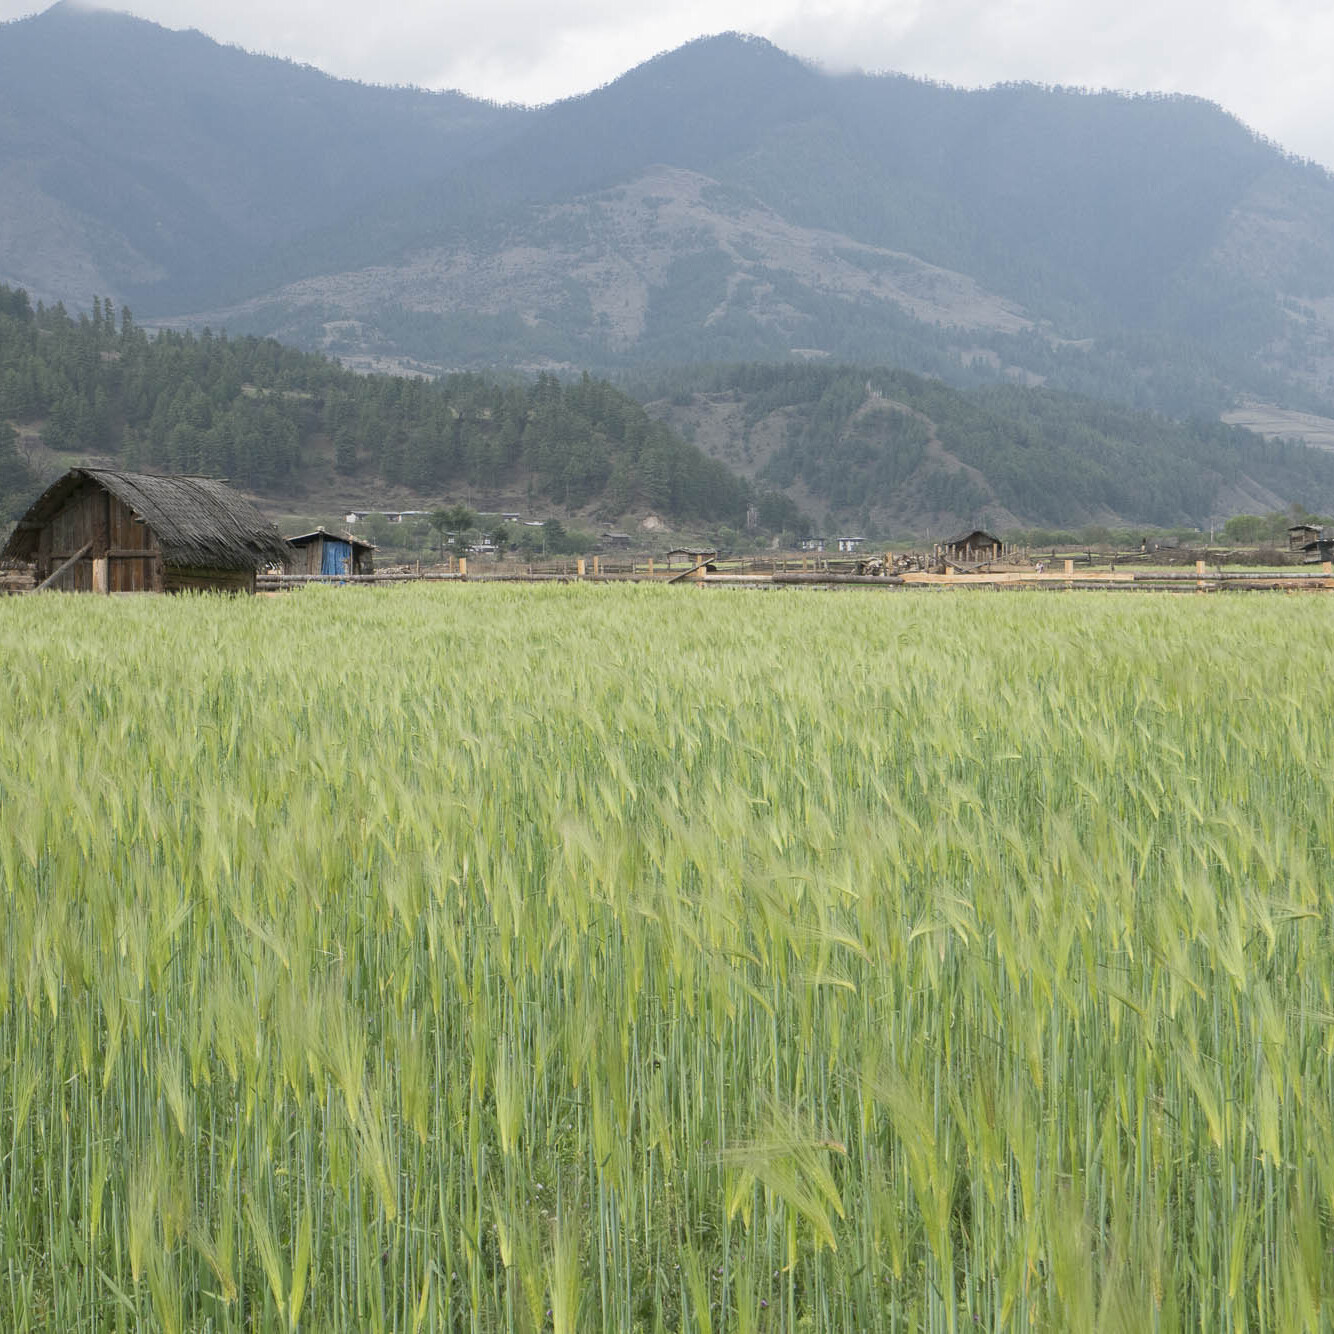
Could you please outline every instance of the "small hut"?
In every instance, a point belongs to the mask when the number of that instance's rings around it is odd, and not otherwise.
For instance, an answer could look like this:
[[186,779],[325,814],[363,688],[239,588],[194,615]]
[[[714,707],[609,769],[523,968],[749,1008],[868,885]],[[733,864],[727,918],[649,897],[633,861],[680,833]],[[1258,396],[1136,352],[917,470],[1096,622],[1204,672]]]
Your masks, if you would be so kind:
[[1305,563],[1321,563],[1334,560],[1334,528],[1311,528],[1312,536],[1302,547]]
[[208,590],[254,592],[256,571],[267,565],[284,563],[289,551],[277,529],[249,501],[217,480],[191,476],[163,476],[98,468],[74,468],[49,487],[21,518],[0,556],[33,562],[38,587],[100,592]]
[[948,540],[941,546],[941,556],[945,562],[953,564],[978,564],[999,559],[1003,549],[1001,539],[983,530],[971,530]]
[[679,547],[666,552],[665,558],[669,566],[678,558],[685,558],[690,564],[687,570],[680,573],[675,578],[683,578],[702,579],[706,573],[716,573],[717,548]]
[[678,558],[683,558],[696,565],[707,564],[711,565],[716,560],[718,553],[716,547],[676,547],[665,553],[665,558],[669,564]]
[[375,546],[370,542],[347,533],[331,533],[320,527],[312,532],[288,538],[287,542],[292,551],[284,565],[285,572],[290,574],[339,576],[372,574]]
[[1318,541],[1321,536],[1321,527],[1306,523],[1293,525],[1288,528],[1288,537],[1289,551],[1294,553],[1306,550],[1309,543]]

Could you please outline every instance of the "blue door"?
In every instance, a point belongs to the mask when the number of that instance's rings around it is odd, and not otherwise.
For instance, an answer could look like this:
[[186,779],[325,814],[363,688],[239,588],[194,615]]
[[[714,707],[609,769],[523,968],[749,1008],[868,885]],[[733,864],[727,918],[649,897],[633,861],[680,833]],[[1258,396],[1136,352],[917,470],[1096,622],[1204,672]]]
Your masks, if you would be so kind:
[[351,558],[351,547],[350,542],[326,538],[323,548],[321,574],[326,575],[348,575]]

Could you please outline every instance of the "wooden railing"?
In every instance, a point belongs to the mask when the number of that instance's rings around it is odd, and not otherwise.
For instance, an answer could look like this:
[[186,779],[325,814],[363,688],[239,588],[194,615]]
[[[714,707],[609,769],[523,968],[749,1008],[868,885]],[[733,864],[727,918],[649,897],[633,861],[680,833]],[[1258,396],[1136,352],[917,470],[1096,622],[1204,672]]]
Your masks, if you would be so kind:
[[1150,590],[1185,591],[1334,588],[1334,567],[1329,563],[1316,567],[1257,570],[1225,570],[1197,561],[1195,570],[1077,567],[1073,559],[1061,560],[1058,568],[930,572],[914,571],[876,575],[858,573],[856,560],[781,557],[720,559],[705,563],[577,558],[543,562],[461,562],[457,569],[392,570],[370,575],[347,576],[259,574],[256,585],[261,592],[294,589],[315,584],[379,586],[407,582],[445,582],[646,581],[700,585],[857,586],[954,588]]

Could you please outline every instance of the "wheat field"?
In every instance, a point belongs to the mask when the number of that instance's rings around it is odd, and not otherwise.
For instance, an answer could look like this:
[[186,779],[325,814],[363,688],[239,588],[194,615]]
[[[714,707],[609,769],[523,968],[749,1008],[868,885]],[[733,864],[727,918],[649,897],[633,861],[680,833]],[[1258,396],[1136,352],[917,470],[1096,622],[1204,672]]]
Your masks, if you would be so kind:
[[275,599],[31,597],[0,604],[0,1015],[0,1326],[13,1331],[577,1331],[1324,1330],[1334,1325],[1334,881],[1334,631],[1323,599],[715,590],[469,586],[312,590]]

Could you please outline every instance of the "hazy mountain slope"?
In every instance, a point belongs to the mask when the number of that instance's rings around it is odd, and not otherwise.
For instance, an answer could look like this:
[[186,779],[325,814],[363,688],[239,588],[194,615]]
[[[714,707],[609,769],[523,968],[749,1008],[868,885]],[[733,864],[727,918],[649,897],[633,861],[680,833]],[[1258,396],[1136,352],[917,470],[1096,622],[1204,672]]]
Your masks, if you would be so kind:
[[897,76],[829,76],[755,38],[711,37],[658,57],[590,95],[536,110],[491,107],[455,96],[366,88],[126,18],[62,7],[0,29],[0,277],[84,305],[99,288],[148,318],[274,334],[369,365],[609,367],[709,359],[820,357],[900,364],[966,385],[1009,377],[1185,415],[1254,408],[1334,416],[1334,181],[1319,168],[1290,159],[1216,107],[1198,100],[1011,86],[970,93]]
[[311,68],[222,46],[196,32],[174,32],[121,15],[60,4],[40,15],[0,26],[0,204],[7,226],[0,228],[0,280],[21,281],[37,296],[87,303],[95,292],[109,292],[146,310],[164,310],[223,288],[275,245],[349,215],[388,192],[397,193],[483,151],[519,114],[453,94],[370,87],[333,79]]
[[[731,37],[702,40],[650,62],[593,94],[529,114],[505,142],[434,184],[385,202],[347,229],[305,237],[287,267],[305,280],[300,288],[274,283],[245,311],[213,308],[206,316],[322,344],[341,355],[406,353],[435,364],[626,365],[646,362],[812,355],[893,361],[960,381],[1008,375],[1178,413],[1226,411],[1240,396],[1312,412],[1333,411],[1334,185],[1321,169],[1289,159],[1215,106],[1187,97],[1131,97],[1017,86],[968,93],[895,76],[825,76],[759,40]],[[904,263],[978,294],[962,311],[905,301],[892,279]],[[858,282],[826,281],[809,258],[820,250],[861,271]],[[776,221],[809,250],[770,245]],[[653,218],[626,212],[626,197],[655,205]],[[647,311],[628,340],[622,311]],[[1007,312],[1002,323],[973,316],[982,308]]]
[[[908,254],[858,243],[838,234],[794,225],[772,210],[695,172],[660,166],[608,191],[526,210],[522,225],[473,240],[419,250],[399,264],[297,281],[261,298],[209,313],[212,323],[236,329],[263,329],[297,342],[315,342],[352,360],[366,350],[388,355],[405,345],[435,364],[466,364],[482,349],[512,339],[509,360],[554,358],[573,364],[614,365],[650,360],[733,359],[757,352],[782,360],[805,338],[828,341],[843,356],[877,352],[891,360],[923,353],[918,321],[965,330],[1016,334],[1033,326],[1020,310],[978,286],[969,276],[934,267]],[[848,312],[841,328],[822,326],[819,305]],[[878,308],[878,328],[869,333],[853,311]]]
[[759,39],[731,35],[697,41],[648,62],[594,93],[530,113],[498,149],[418,192],[386,202],[362,219],[357,247],[348,248],[344,231],[305,244],[350,264],[384,262],[394,251],[452,238],[459,216],[475,230],[500,217],[517,226],[514,208],[589,195],[664,164],[687,169],[749,194],[788,220],[881,247],[908,251],[940,267],[959,270],[1038,313],[1066,321],[1073,337],[1111,319],[1140,323],[1173,318],[1174,288],[1208,261],[1234,210],[1246,217],[1278,185],[1305,186],[1304,210],[1323,239],[1315,250],[1265,276],[1330,288],[1334,189],[1323,172],[1286,159],[1221,110],[1196,98],[1127,96],[1021,86],[965,92],[899,76],[826,76]]

